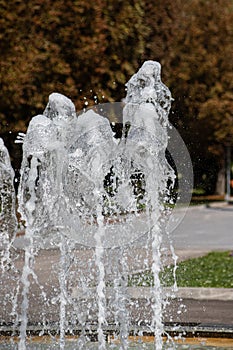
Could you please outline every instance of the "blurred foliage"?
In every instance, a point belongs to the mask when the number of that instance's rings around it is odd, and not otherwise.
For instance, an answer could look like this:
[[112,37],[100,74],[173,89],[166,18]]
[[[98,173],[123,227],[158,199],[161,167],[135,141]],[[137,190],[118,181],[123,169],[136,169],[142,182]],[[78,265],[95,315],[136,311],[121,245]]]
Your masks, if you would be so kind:
[[147,28],[144,22],[144,15],[143,2],[131,1],[94,1],[34,0],[28,2],[17,0],[10,1],[1,1],[1,47],[1,95],[0,112],[1,124],[12,130],[18,130],[25,131],[28,123],[32,116],[43,111],[47,102],[49,94],[55,91],[62,93],[71,98],[78,108],[83,107],[83,101],[84,97],[94,102],[94,95],[101,102],[119,100],[125,95],[124,88],[125,83],[138,67],[138,60],[144,51],[145,35]]
[[[221,288],[233,288],[233,252],[212,252],[202,257],[187,260],[179,263],[176,272],[176,279],[178,287],[198,287]],[[146,271],[142,273],[135,274],[129,277],[129,286],[153,286],[153,275],[151,271]],[[174,282],[174,267],[165,267],[160,276],[163,286],[173,286]]]
[[72,99],[79,111],[85,103],[120,101],[125,95],[125,84],[133,73],[140,67],[144,60],[151,59],[160,61],[162,65],[162,79],[169,87],[175,99],[170,116],[171,122],[177,127],[188,147],[193,161],[196,181],[200,183],[204,174],[209,182],[205,182],[206,191],[213,191],[217,169],[222,166],[224,146],[233,142],[233,0],[187,0],[159,0],[152,2],[145,0],[98,0],[94,1],[76,0],[32,0],[28,2],[21,0],[0,0],[0,63],[1,67],[0,78],[1,88],[0,111],[0,135],[6,140],[8,132],[26,131],[29,120],[35,115],[41,113],[46,106],[49,94],[55,91],[62,93]]
[[[190,2],[186,2],[187,7],[191,4],[191,12],[184,9],[185,13],[184,19],[182,23],[181,35],[177,36],[177,47],[174,70],[176,80],[171,82],[179,98],[184,91],[182,105],[186,117],[182,122],[187,122],[187,118],[193,129],[198,131],[198,135],[203,137],[209,141],[209,145],[213,144],[217,147],[218,144],[224,145],[230,141],[232,145],[233,129],[233,62],[231,58],[233,54],[233,2],[220,0],[212,1],[207,1],[195,0]],[[175,79],[173,74],[170,79]]]

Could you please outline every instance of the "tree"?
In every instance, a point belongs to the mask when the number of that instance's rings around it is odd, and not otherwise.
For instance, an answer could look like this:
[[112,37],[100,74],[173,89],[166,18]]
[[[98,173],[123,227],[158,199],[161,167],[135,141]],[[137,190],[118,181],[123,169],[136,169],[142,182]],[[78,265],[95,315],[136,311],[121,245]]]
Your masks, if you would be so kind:
[[18,131],[25,132],[30,119],[37,114],[42,113],[47,103],[49,94],[55,91],[65,94],[75,103],[77,110],[83,108],[86,103],[93,104],[97,102],[120,101],[125,95],[125,83],[136,70],[140,64],[140,57],[144,51],[145,39],[147,28],[144,22],[144,0],[107,1],[63,0],[34,0],[27,2],[20,0],[14,0],[10,1],[0,0],[1,53],[0,60],[1,70],[0,75],[1,87],[0,114],[0,132],[13,158],[13,164],[17,171],[20,166],[19,147],[13,143]]
[[26,125],[32,116],[42,111],[45,106],[48,95],[53,91],[59,89],[64,93],[69,94],[73,92],[75,88],[74,83],[70,78],[70,68],[61,55],[61,51],[59,46],[48,38],[47,33],[53,32],[57,17],[57,12],[50,10],[54,8],[51,1],[43,2],[34,0],[28,4],[23,1],[3,1],[2,14],[2,21],[1,25],[3,29],[1,44],[1,74],[2,96],[0,108],[1,123],[8,126],[9,129],[25,131]]
[[48,95],[55,90],[72,98],[78,109],[84,107],[84,97],[94,104],[94,96],[97,95],[99,101],[107,101],[118,100],[124,97],[124,84],[138,67],[139,58],[144,50],[144,36],[147,29],[143,24],[144,12],[142,4],[137,1],[102,1],[88,2],[84,0],[70,1],[58,0],[50,1],[33,0],[28,3],[19,0],[7,1],[1,0],[1,26],[2,30],[1,39],[1,73],[2,97],[0,107],[0,115],[2,128],[25,131],[28,123],[33,115],[41,113],[47,102]]
[[[233,49],[233,33],[232,29],[233,17],[233,0],[218,0],[214,1],[202,0],[191,0],[184,3],[179,1],[173,2],[167,1],[167,6],[163,7],[159,0],[153,8],[159,17],[163,8],[160,25],[155,22],[153,31],[155,35],[151,37],[149,51],[160,57],[161,62],[164,62],[164,66],[166,83],[170,88],[175,99],[171,115],[171,120],[181,133],[190,151],[194,165],[195,178],[199,183],[204,175],[208,179],[213,175],[212,168],[217,166],[220,171],[222,167],[223,151],[224,147],[233,137],[233,63],[232,59]],[[153,24],[153,19],[149,20]]]
[[184,2],[180,0],[160,0],[153,2],[146,0],[93,1],[79,0],[32,0],[26,4],[24,0],[0,1],[0,27],[1,71],[0,75],[1,87],[0,114],[1,136],[10,131],[25,131],[31,117],[43,111],[47,102],[49,94],[55,91],[66,95],[73,100],[78,110],[84,107],[84,102],[91,104],[97,102],[120,101],[125,95],[125,84],[133,73],[138,69],[144,60],[151,59],[160,61],[162,65],[162,79],[169,87],[175,100],[170,118],[172,123],[177,127],[186,142],[192,156],[196,178],[199,183],[204,175],[210,179],[212,163],[220,169],[224,145],[228,144],[232,137],[232,78],[233,70],[232,52],[233,38],[232,27],[233,5],[232,0],[191,0]]

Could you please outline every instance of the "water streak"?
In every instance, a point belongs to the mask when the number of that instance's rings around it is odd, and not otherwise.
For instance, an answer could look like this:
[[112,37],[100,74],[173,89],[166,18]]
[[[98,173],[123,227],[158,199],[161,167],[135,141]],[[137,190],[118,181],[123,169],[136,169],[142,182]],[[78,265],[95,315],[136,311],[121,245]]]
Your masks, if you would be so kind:
[[[51,94],[47,105],[43,114],[32,118],[23,141],[23,157],[18,198],[20,215],[26,223],[25,237],[28,243],[25,249],[25,261],[21,281],[23,286],[21,312],[20,340],[19,349],[25,350],[28,319],[31,279],[38,280],[34,270],[35,257],[40,250],[47,249],[58,251],[60,256],[55,297],[51,295],[51,300],[59,300],[60,304],[59,318],[60,350],[65,349],[65,339],[68,329],[72,332],[75,327],[81,327],[80,347],[84,349],[89,340],[87,333],[93,324],[97,324],[98,342],[98,349],[103,350],[107,348],[105,328],[109,326],[109,309],[113,309],[115,322],[119,328],[120,350],[129,349],[128,335],[131,324],[130,311],[133,302],[129,298],[127,290],[128,276],[132,263],[136,263],[138,241],[149,250],[142,259],[138,253],[139,264],[151,267],[154,278],[152,305],[153,316],[149,326],[155,335],[155,350],[162,350],[163,316],[162,312],[163,298],[159,275],[162,266],[161,257],[161,246],[163,241],[164,207],[170,197],[169,188],[173,186],[175,176],[166,159],[168,116],[172,100],[170,90],[161,82],[159,62],[147,61],[127,83],[127,94],[122,112],[122,136],[117,140],[111,127],[109,119],[115,120],[114,110],[108,109],[108,120],[104,108],[84,110],[77,117],[74,104],[66,97],[57,93]],[[106,282],[110,280],[110,297],[108,296]],[[111,261],[116,261],[116,266],[108,267]],[[83,261],[74,255],[83,254]],[[109,305],[109,299],[113,300],[113,306]],[[111,257],[112,253],[120,256]]]

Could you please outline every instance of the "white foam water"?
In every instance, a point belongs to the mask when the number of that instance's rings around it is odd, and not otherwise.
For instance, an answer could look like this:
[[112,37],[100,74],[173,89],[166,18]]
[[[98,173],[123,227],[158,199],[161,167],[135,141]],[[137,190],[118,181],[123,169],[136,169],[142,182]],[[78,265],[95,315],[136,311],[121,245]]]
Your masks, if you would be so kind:
[[[78,327],[81,332],[78,344],[79,349],[89,349],[90,331],[94,326],[98,335],[98,345],[93,345],[95,349],[104,350],[108,348],[105,329],[111,324],[115,325],[115,336],[120,342],[119,349],[124,350],[131,348],[128,338],[129,331],[133,329],[137,332],[137,326],[144,322],[150,331],[155,334],[153,348],[159,350],[163,348],[162,335],[163,331],[163,295],[159,276],[162,266],[162,256],[161,249],[164,239],[164,228],[166,224],[165,206],[171,199],[170,189],[174,186],[175,173],[167,161],[165,152],[168,146],[168,116],[172,100],[170,91],[161,81],[161,65],[157,62],[147,60],[127,84],[127,94],[124,106],[118,115],[119,105],[96,106],[83,111],[77,117],[74,105],[70,99],[58,93],[51,94],[44,113],[31,119],[26,135],[20,136],[20,142],[23,142],[23,156],[18,197],[19,212],[26,223],[25,238],[27,243],[24,249],[25,260],[20,282],[22,303],[19,317],[20,333],[19,350],[28,349],[27,332],[31,311],[30,296],[33,281],[38,285],[45,301],[41,311],[41,322],[44,331],[55,306],[59,309],[57,325],[57,332],[60,336],[59,349],[67,349],[65,335],[72,332]],[[143,269],[151,267],[154,281],[152,300],[151,304],[152,316],[150,320],[138,319],[136,325],[132,320],[132,309],[135,305],[128,292],[128,275],[139,268]],[[50,297],[46,296],[35,271],[36,259],[47,250],[60,258],[53,265],[50,273],[55,282],[49,286]],[[122,124],[121,137],[116,138],[111,122],[120,119]],[[176,259],[175,252],[171,249],[174,259]]]

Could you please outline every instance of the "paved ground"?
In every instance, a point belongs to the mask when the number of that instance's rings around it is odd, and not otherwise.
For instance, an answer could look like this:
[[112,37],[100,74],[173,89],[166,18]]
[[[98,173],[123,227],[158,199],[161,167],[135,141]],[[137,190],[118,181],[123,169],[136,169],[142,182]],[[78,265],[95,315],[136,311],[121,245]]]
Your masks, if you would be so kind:
[[[174,245],[177,253],[180,258],[185,258],[200,255],[206,252],[214,250],[233,250],[233,206],[224,205],[212,205],[208,208],[204,206],[189,208],[184,219],[172,234]],[[226,324],[233,328],[233,320],[232,316],[233,304],[233,290],[222,291],[206,289],[202,290],[181,289],[175,299],[167,306],[165,314],[165,321],[192,323]],[[36,261],[36,272],[40,284],[42,285],[48,296],[52,293],[56,296],[52,302],[51,309],[49,313],[50,321],[58,320],[59,315],[58,300],[58,293],[59,287],[57,275],[53,268],[59,265],[59,253],[55,250],[48,250],[41,252]],[[7,279],[3,276],[0,280],[0,295],[6,297],[0,299],[0,321],[9,322],[11,309],[10,300],[13,296],[12,292],[14,288],[15,282],[13,278]],[[29,310],[31,323],[37,322],[41,311],[45,314],[47,308],[45,300],[39,296],[40,292],[37,283],[33,282],[31,286],[30,293]],[[135,312],[136,318],[138,310],[144,310],[147,314],[151,308],[143,296],[141,291],[138,289],[131,293],[138,293],[139,306],[145,304],[145,308],[141,307],[137,307]],[[19,277],[22,273],[23,261],[23,251],[21,250],[20,254],[17,259],[17,273]],[[82,263],[88,260],[85,251],[79,251],[79,258]],[[24,245],[23,237],[17,239],[17,244],[20,248]],[[186,304],[186,309],[182,309],[182,304]]]
[[[180,259],[198,256],[211,251],[222,250],[233,250],[233,205],[228,205],[224,203],[214,203],[207,207],[203,205],[189,208],[188,209],[184,218],[178,227],[173,231],[172,236],[176,252]],[[233,310],[233,289],[225,290],[227,294],[222,297],[219,294],[219,289],[204,289],[200,288],[194,291],[190,288],[180,289],[180,295],[184,300],[186,307],[186,313],[181,313],[180,316],[175,311],[176,318],[181,322],[196,322],[214,324],[227,324],[233,326],[233,318],[230,310]],[[173,302],[174,309],[177,304]],[[195,292],[195,296],[191,293]]]
[[207,252],[215,250],[233,250],[233,205],[228,205],[224,203],[215,203],[207,207],[203,205],[194,207],[189,207],[184,218],[180,224],[172,233],[173,243],[178,255],[183,256],[194,256],[204,252]]
[[[182,219],[179,225],[171,233],[171,235],[175,249],[183,254],[186,252],[190,252],[190,254],[195,254],[195,252],[203,252],[215,250],[233,250],[233,205],[229,205],[223,202],[218,203],[213,203],[208,206],[203,205],[190,207],[185,211],[182,209],[178,209],[175,213],[175,218]],[[22,248],[25,244],[23,236],[16,239],[16,246]]]

